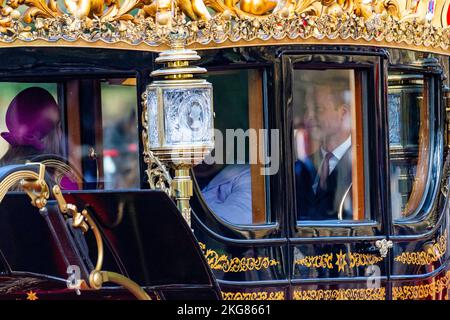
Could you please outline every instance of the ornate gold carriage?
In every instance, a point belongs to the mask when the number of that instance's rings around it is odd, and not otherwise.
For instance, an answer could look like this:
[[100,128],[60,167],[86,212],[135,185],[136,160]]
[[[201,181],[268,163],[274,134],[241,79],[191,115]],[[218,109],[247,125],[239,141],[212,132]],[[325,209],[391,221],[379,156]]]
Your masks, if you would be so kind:
[[[4,81],[58,82],[56,93],[65,107],[65,133],[71,138],[66,147],[68,161],[36,160],[65,174],[73,170],[80,192],[44,188],[60,212],[77,222],[72,227],[85,230],[101,227],[103,234],[95,233],[98,248],[103,252],[102,237],[111,249],[110,257],[124,262],[109,264],[117,273],[100,273],[102,265],[82,271],[87,288],[99,289],[107,279],[132,289],[136,297],[166,298],[193,297],[200,291],[205,298],[216,298],[241,299],[448,299],[448,165],[447,154],[448,134],[447,103],[450,44],[450,0],[63,0],[6,0],[0,10],[0,75]],[[306,181],[297,167],[321,149],[308,140],[316,131],[309,131],[308,112],[317,112],[319,96],[307,84],[320,86],[322,78],[339,88],[342,82],[349,93],[352,152],[349,180],[329,217],[314,216],[314,210],[300,208],[307,192],[300,188]],[[257,139],[244,156],[247,176],[246,219],[226,217],[235,207],[220,213],[205,193],[213,179],[202,182],[202,172],[193,167],[204,161],[219,141],[211,131],[214,127],[265,130],[278,130],[276,135]],[[134,145],[138,182],[119,189],[117,194],[102,186],[113,155],[121,150],[104,150],[97,128],[102,126],[98,99],[105,83],[133,87],[138,140]],[[128,241],[118,228],[123,219],[89,211],[90,206],[119,212],[125,207],[134,214],[152,204],[169,212],[166,222],[163,214],[137,215],[152,232],[152,242]],[[162,285],[159,268],[146,261],[147,245],[162,257],[166,253],[154,247],[160,236],[169,245],[186,244],[161,265],[174,264],[182,249],[191,246],[180,269],[170,265]],[[247,161],[262,143],[264,150],[280,150],[278,171],[262,175],[267,163]],[[40,210],[48,203],[37,205],[35,191],[42,191],[43,171],[37,179],[36,167],[19,179]],[[208,270],[194,275],[201,283],[194,287],[185,274],[193,260],[198,270],[208,265]],[[169,241],[170,226],[160,227],[171,220],[181,238]],[[135,261],[126,251],[130,246],[141,260]],[[186,284],[177,293],[169,282]],[[81,151],[75,156],[71,144],[79,144]],[[166,199],[170,197],[177,202],[179,211]],[[239,178],[245,171],[234,171]],[[320,178],[313,185],[315,194]],[[130,195],[132,188],[142,189]],[[246,125],[237,125],[242,118]],[[12,182],[8,181],[4,194]]]

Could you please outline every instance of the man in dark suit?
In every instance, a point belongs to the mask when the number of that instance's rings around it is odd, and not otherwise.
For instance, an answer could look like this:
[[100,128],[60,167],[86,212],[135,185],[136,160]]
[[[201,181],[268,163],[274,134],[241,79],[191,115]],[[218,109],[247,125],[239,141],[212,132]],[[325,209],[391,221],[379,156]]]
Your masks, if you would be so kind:
[[337,83],[325,85],[315,85],[311,96],[314,100],[314,105],[305,123],[305,128],[320,138],[320,149],[303,159],[297,160],[295,164],[297,211],[298,220],[321,220],[352,219],[351,191],[352,181],[352,165],[350,91],[345,87]]

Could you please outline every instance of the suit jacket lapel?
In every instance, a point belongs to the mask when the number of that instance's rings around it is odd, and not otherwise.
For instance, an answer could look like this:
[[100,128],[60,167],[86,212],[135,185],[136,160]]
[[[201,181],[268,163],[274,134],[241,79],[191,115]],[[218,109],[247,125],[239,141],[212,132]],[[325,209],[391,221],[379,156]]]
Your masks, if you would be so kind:
[[341,159],[336,167],[336,178],[335,205],[338,206],[344,195],[350,185],[352,181],[352,151],[350,147]]

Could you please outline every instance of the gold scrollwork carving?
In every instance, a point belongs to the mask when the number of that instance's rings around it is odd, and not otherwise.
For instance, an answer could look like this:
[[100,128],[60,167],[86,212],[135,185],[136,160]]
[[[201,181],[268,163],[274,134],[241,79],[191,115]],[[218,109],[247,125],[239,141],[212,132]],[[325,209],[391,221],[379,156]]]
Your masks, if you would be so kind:
[[377,45],[390,46],[401,43],[406,47],[419,48],[423,50],[447,53],[450,43],[450,29],[442,17],[447,13],[446,0],[436,0],[434,12],[431,16],[426,1],[410,2],[403,0],[374,0],[370,1],[352,0],[167,0],[67,0],[63,1],[47,0],[8,0],[5,5],[0,6],[0,42],[8,44],[18,40],[26,42],[38,41],[65,42],[83,41],[89,43],[102,43],[106,46],[131,47],[138,45],[156,47],[168,44],[170,32],[178,32],[186,35],[187,44],[199,49],[203,46],[219,46],[231,40],[233,47],[243,42],[252,42],[258,45],[262,42],[277,44],[316,40],[325,43],[338,39],[350,44],[372,42]]
[[374,265],[378,263],[384,259],[384,258],[374,254],[354,253],[350,252],[346,254],[341,252],[335,255],[332,253],[328,253],[320,255],[314,256],[307,256],[303,258],[295,260],[294,264],[304,266],[310,268],[318,268],[333,269],[336,265],[341,272],[347,264],[351,268],[363,266]]
[[321,289],[317,290],[295,290],[293,293],[293,299],[296,300],[386,300],[386,291],[384,287],[379,288],[373,288],[351,289],[343,289],[325,290]]
[[285,300],[285,295],[284,291],[280,291],[268,292],[264,291],[256,292],[223,292],[222,290],[222,296],[224,300]]
[[304,266],[310,268],[322,268],[333,269],[333,260],[334,256],[332,252],[331,254],[325,254],[314,256],[307,256],[303,258],[299,259],[298,259],[294,262],[297,266],[298,265]]
[[383,260],[384,258],[374,254],[353,253],[348,253],[349,259],[349,266],[350,268],[362,266],[374,265]]
[[199,242],[200,248],[201,248],[209,266],[214,270],[220,270],[224,272],[244,272],[248,271],[266,269],[272,266],[275,266],[279,264],[279,260],[271,259],[268,257],[245,257],[239,258],[237,257],[231,258],[224,254],[220,254],[215,251],[211,249],[207,249],[205,244]]
[[449,290],[450,280],[450,271],[447,271],[445,275],[429,284],[408,286],[401,286],[392,288],[392,294],[393,300],[412,300],[425,299],[436,295],[441,293],[445,290]]
[[430,245],[424,250],[417,252],[404,252],[396,257],[394,260],[403,264],[412,265],[427,265],[437,261],[446,254],[447,246],[447,230],[445,230],[443,234],[431,245]]

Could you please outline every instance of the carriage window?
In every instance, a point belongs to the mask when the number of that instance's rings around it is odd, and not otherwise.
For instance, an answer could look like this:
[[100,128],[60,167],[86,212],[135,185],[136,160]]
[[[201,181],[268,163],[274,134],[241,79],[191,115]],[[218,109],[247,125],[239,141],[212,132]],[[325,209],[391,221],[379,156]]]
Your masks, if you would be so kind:
[[209,72],[208,80],[214,85],[214,105],[215,149],[209,159],[194,168],[195,177],[202,191],[203,198],[214,214],[227,222],[235,224],[263,224],[268,222],[266,199],[266,180],[268,176],[263,174],[264,171],[260,155],[264,155],[264,135],[262,130],[264,123],[263,100],[263,72],[259,70],[234,70],[236,71]]
[[88,79],[68,81],[65,85],[66,107],[68,117],[66,132],[68,138],[67,155],[71,167],[82,173],[82,185],[77,189],[130,189],[139,187],[138,140],[136,107],[137,105],[136,78],[114,78],[112,79]]
[[136,93],[135,78],[130,79],[119,79],[103,81],[101,85],[102,114],[103,130],[103,153],[104,189],[121,189],[138,188],[140,184],[139,176],[138,135],[136,112]]
[[61,155],[61,127],[60,108],[57,102],[57,84],[47,84],[41,83],[37,84],[21,83],[0,83],[0,136],[0,161],[1,165],[15,164],[33,160],[37,155],[52,154]]
[[362,115],[366,97],[364,93],[367,74],[365,72],[347,69],[312,70],[308,69],[294,69],[293,98],[294,131],[293,136],[295,155],[295,172],[297,220],[365,220],[364,212],[364,178],[363,157],[365,153],[363,149]]
[[[138,141],[136,107],[137,103],[135,78],[130,79],[111,79],[103,80],[95,79],[71,80],[61,84],[23,83],[0,83],[0,110],[0,136],[0,164],[4,165],[30,162],[40,162],[44,163],[51,178],[65,190],[96,189],[126,189],[139,187],[138,162]],[[59,96],[65,98],[59,100]]]
[[390,173],[391,183],[391,206],[393,217],[397,219],[405,218],[413,215],[421,205],[428,177],[429,155],[429,113],[432,97],[426,96],[423,92],[433,92],[432,88],[427,88],[432,84],[422,75],[397,72],[392,72],[389,76],[388,103]]

